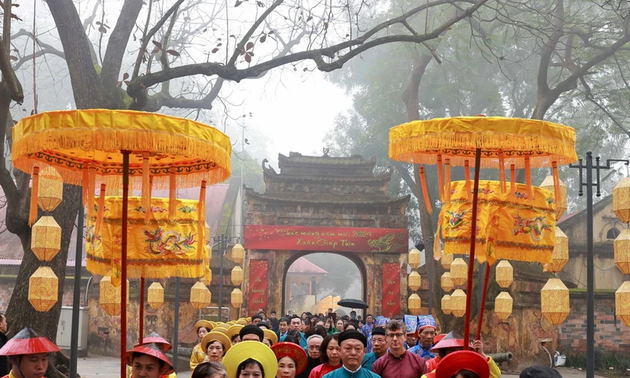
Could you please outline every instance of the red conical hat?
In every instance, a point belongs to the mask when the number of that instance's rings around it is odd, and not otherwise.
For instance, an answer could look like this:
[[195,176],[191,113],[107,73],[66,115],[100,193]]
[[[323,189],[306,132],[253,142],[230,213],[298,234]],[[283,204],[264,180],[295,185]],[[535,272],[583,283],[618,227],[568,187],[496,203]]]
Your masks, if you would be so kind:
[[464,348],[464,342],[463,338],[459,338],[452,332],[450,332],[445,336],[438,342],[434,346],[430,351],[435,352],[440,349],[453,348]]
[[175,371],[170,361],[162,351],[159,346],[155,343],[150,343],[137,346],[130,350],[126,352],[127,365],[132,366],[133,354],[136,353],[144,354],[158,359],[159,360],[164,362],[164,365],[160,371],[160,375],[168,375]]
[[460,370],[465,369],[474,372],[480,378],[489,378],[490,374],[489,366],[486,358],[474,351],[456,351],[445,356],[438,365],[435,373],[436,377],[451,377],[457,374]]
[[142,342],[135,345],[133,346],[136,347],[145,344],[153,343],[157,344],[164,353],[172,349],[172,345],[165,339],[160,336],[156,332],[152,332],[152,333],[142,339]]
[[271,348],[275,355],[278,361],[284,357],[290,357],[296,364],[296,375],[298,375],[305,370],[308,362],[306,353],[303,348],[296,344],[288,342],[279,342],[281,343],[274,344]]
[[23,329],[6,343],[0,350],[0,355],[10,356],[17,355],[37,354],[57,352],[61,349],[45,337],[39,335],[32,329],[27,327]]

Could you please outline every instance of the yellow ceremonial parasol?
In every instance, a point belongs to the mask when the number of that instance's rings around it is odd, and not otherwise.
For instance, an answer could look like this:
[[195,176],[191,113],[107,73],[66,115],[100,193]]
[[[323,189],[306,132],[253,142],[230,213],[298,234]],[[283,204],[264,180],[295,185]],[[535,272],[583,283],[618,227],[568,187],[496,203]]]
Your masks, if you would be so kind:
[[[97,180],[101,182],[101,198],[104,198],[105,188],[122,189],[122,213],[120,281],[125,282],[127,278],[127,243],[128,197],[130,186],[130,177],[135,178],[133,187],[142,187],[142,204],[148,217],[151,210],[151,188],[170,188],[169,199],[174,200],[177,187],[201,186],[200,198],[204,198],[206,185],[223,181],[230,176],[231,143],[226,135],[211,127],[195,121],[157,114],[123,110],[88,109],[82,110],[48,112],[24,118],[13,129],[12,161],[15,167],[29,173],[37,166],[54,165],[66,184],[83,185],[83,202],[88,208],[88,215],[92,215],[94,194]],[[125,376],[127,319],[126,306],[121,307],[121,376]],[[199,218],[198,244],[203,244],[204,218]],[[121,288],[121,299],[126,297],[127,285],[123,284]],[[203,204],[200,204],[199,215],[204,213]]]
[[[531,184],[531,168],[548,167],[553,168],[555,198],[560,198],[560,183],[558,173],[558,165],[565,165],[577,161],[577,155],[575,151],[575,130],[569,127],[540,120],[476,116],[432,119],[425,121],[413,121],[390,129],[389,157],[394,160],[404,161],[419,164],[437,164],[440,199],[447,204],[451,201],[450,165],[465,166],[464,191],[472,202],[470,229],[469,244],[470,263],[468,269],[465,333],[464,340],[469,340],[472,281],[475,254],[479,190],[479,172],[482,167],[499,169],[501,192],[507,193],[505,169],[508,164],[511,174],[510,194],[516,194],[515,172],[516,168],[525,168],[526,194],[531,202],[534,197],[533,188]],[[431,208],[423,167],[420,167],[420,176],[425,205],[431,214]],[[474,158],[474,183],[470,190],[469,165]]]

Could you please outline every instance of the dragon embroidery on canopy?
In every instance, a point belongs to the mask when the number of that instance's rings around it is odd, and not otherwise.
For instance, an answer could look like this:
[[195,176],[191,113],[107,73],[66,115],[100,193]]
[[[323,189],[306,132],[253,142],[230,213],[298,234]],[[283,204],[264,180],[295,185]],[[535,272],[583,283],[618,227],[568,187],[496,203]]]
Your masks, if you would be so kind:
[[157,255],[165,253],[170,253],[177,254],[186,253],[190,250],[195,248],[196,239],[194,239],[195,235],[191,231],[186,237],[182,237],[180,233],[173,231],[164,232],[164,229],[159,227],[154,231],[145,230],[144,235],[148,238],[144,241],[149,244],[145,247],[145,251]]
[[542,233],[546,230],[551,232],[552,226],[544,223],[545,217],[540,216],[532,219],[527,219],[523,218],[518,214],[511,216],[514,220],[513,225],[514,226],[513,230],[514,236],[521,234],[529,235],[532,241],[537,242],[542,239]]

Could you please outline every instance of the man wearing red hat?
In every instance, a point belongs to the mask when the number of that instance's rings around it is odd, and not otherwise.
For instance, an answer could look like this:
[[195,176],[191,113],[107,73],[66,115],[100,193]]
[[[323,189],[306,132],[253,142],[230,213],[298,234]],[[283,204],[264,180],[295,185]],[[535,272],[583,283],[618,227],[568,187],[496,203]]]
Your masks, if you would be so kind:
[[27,327],[22,330],[6,343],[0,350],[0,355],[8,356],[12,365],[10,372],[2,378],[42,378],[48,367],[48,353],[61,351],[56,345],[46,338],[38,335],[35,331]]
[[[139,345],[149,344],[153,343],[157,345],[160,350],[165,353],[172,349],[172,345],[165,339],[160,336],[156,332],[152,332],[152,333],[142,339],[142,342],[135,345],[134,344],[134,348],[141,346]],[[161,376],[161,378],[176,378],[176,374],[174,371],[167,375]],[[127,376],[131,378],[132,372],[132,367],[127,365]]]
[[131,375],[132,378],[158,378],[162,376],[166,376],[174,372],[174,369],[169,360],[157,344],[153,343],[141,344],[126,352],[127,365],[131,366],[132,370]]

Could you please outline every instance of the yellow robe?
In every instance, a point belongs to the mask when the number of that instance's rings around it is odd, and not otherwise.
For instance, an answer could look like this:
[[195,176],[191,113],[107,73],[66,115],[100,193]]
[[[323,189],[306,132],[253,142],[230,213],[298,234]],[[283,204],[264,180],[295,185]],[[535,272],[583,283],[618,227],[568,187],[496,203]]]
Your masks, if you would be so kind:
[[[491,357],[487,356],[487,359],[490,371],[490,378],[500,378],[502,373],[500,369],[495,362]],[[435,377],[435,369],[433,372],[424,375],[423,374],[421,378]]]
[[197,365],[204,361],[206,357],[206,354],[202,351],[201,344],[202,343],[198,343],[193,349],[190,360],[190,367],[191,371],[193,371]]

